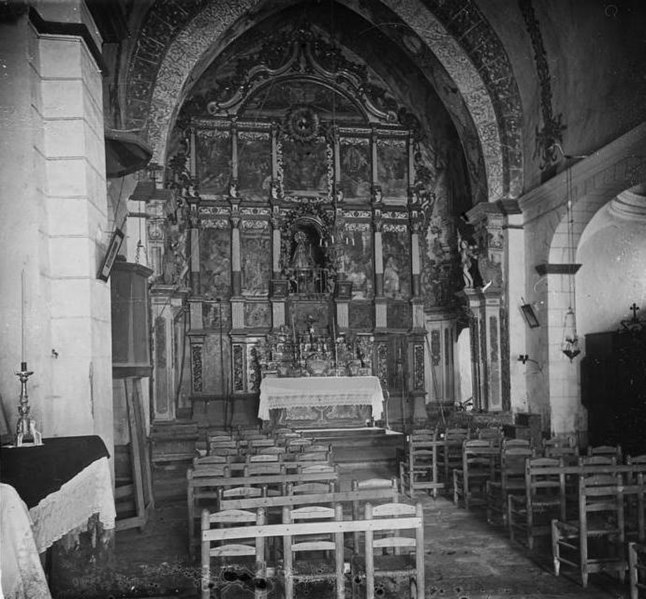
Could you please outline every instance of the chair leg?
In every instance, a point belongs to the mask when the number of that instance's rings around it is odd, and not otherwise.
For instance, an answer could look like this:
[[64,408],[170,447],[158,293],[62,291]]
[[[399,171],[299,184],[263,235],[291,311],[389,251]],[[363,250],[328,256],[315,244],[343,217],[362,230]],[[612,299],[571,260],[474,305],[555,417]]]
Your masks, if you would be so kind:
[[558,539],[558,529],[556,520],[552,520],[551,524],[552,546],[553,563],[555,576],[559,576],[560,572],[560,551]]

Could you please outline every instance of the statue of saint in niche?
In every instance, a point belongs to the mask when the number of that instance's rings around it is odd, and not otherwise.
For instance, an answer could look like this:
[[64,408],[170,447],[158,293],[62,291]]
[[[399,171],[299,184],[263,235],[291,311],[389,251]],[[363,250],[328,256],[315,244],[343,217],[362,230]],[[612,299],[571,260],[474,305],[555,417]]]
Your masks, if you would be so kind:
[[394,298],[400,297],[400,283],[399,268],[394,256],[390,255],[388,258],[385,265],[383,274],[384,278],[384,295]]
[[294,236],[294,239],[297,244],[292,257],[291,268],[298,270],[304,270],[313,268],[314,263],[311,244],[307,235],[302,231],[297,231]]

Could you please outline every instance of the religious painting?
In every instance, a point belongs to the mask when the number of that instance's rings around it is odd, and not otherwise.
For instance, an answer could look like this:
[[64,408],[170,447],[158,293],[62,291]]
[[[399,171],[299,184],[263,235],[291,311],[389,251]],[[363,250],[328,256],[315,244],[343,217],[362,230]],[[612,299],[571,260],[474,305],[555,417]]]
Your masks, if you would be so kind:
[[408,233],[405,227],[400,230],[382,232],[383,252],[383,259],[384,269],[383,273],[384,283],[384,296],[395,299],[400,299],[409,297],[411,292],[411,278],[410,265],[411,263]]
[[231,328],[231,307],[228,301],[217,302],[209,301],[202,304],[202,312],[203,328],[205,329],[220,330],[220,328],[226,332]]
[[263,200],[269,197],[272,170],[271,165],[271,141],[268,133],[243,131],[238,133],[238,177],[240,194],[247,199]]
[[368,138],[342,138],[340,140],[340,166],[341,170],[340,183],[345,198],[355,200],[361,199],[367,202],[370,198],[371,184],[371,155],[369,142]]
[[229,131],[220,130],[198,130],[196,137],[196,165],[200,194],[227,194],[231,175],[231,143]]
[[362,299],[372,297],[373,293],[373,257],[372,236],[367,222],[364,231],[351,225],[346,228],[345,239],[346,243],[343,247],[339,262],[339,272],[344,274],[345,280],[352,283],[352,299]]
[[292,140],[284,136],[282,144],[283,187],[285,191],[316,191],[324,193],[328,193],[328,173],[329,167],[326,153],[327,145],[323,138],[318,138],[305,143]]
[[408,329],[411,325],[411,313],[410,304],[401,302],[401,303],[389,304],[386,314],[386,326],[390,329]]
[[372,330],[374,327],[374,308],[371,302],[351,302],[349,305],[349,321],[350,329],[354,331],[359,330]]
[[231,293],[230,264],[231,258],[230,235],[229,229],[219,229],[205,228],[200,231],[200,291],[203,296],[217,298],[228,298]]
[[290,312],[290,318],[289,325],[295,327],[296,331],[301,333],[311,328],[314,336],[327,336],[329,333],[329,306],[327,302],[323,301],[294,301],[289,308]]
[[378,182],[381,187],[384,198],[403,198],[407,197],[408,180],[408,154],[406,141],[403,139],[396,139],[380,138],[377,143],[377,168]]
[[241,241],[241,250],[242,258],[241,262],[242,274],[242,287],[244,295],[267,295],[269,291],[269,282],[271,277],[272,267],[272,255],[271,238],[267,235],[254,234],[243,234]]
[[244,308],[244,319],[245,327],[250,328],[263,328],[271,326],[271,311],[270,306],[266,303],[259,303],[254,301],[245,303]]

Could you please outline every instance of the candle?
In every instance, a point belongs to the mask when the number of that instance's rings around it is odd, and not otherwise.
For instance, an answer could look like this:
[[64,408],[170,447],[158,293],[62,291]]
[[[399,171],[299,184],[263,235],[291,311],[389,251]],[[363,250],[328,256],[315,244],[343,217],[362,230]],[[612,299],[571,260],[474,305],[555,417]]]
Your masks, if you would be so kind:
[[21,368],[24,364],[23,370],[26,370],[26,363],[25,356],[26,352],[25,327],[25,273],[24,268],[21,273]]

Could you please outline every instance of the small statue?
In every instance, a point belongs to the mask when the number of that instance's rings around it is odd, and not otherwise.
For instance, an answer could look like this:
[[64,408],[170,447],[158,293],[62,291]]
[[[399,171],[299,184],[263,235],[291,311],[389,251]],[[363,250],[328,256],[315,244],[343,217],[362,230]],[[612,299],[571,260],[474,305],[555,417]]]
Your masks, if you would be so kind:
[[473,264],[473,258],[477,257],[475,250],[477,246],[470,245],[458,232],[458,243],[464,283],[464,287],[471,289],[474,287],[474,280],[471,271]]

